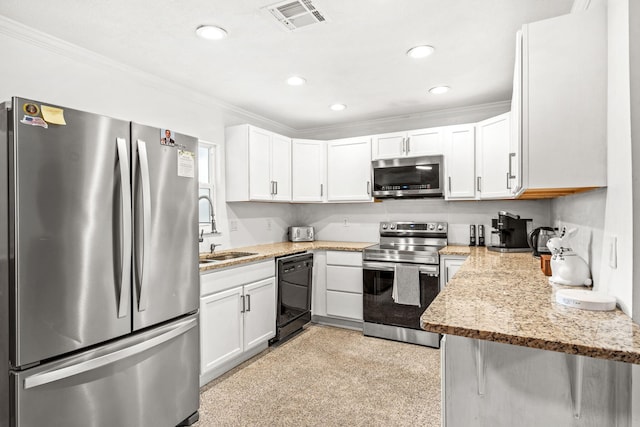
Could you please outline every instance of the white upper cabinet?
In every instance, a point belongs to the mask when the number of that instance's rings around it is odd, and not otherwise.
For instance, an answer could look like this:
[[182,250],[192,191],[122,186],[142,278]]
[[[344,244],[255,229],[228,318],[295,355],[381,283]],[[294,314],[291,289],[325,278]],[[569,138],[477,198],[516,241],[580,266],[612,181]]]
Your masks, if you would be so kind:
[[518,31],[516,35],[516,59],[514,69],[513,90],[513,94],[511,102],[511,115],[510,124],[511,130],[510,134],[509,167],[510,191],[512,196],[519,194],[522,188],[522,156],[521,133],[521,111],[522,107],[521,103],[522,89],[522,32]]
[[314,140],[294,139],[292,142],[292,202],[321,202],[326,200],[326,142]]
[[476,159],[477,185],[476,191],[480,199],[486,199],[507,198],[511,197],[509,165],[510,161],[510,138],[511,134],[510,119],[510,113],[505,113],[498,116],[476,123],[477,141],[477,155]]
[[240,125],[227,128],[225,132],[226,170],[226,195],[227,201],[279,201],[286,202],[291,201],[291,139],[277,134],[248,125]]
[[363,137],[327,141],[327,194],[329,202],[334,201],[340,202],[351,201],[372,201],[371,160],[371,142],[369,137]]
[[428,155],[439,155],[443,153],[442,128],[432,128],[430,129],[422,129],[405,132],[399,132],[376,135],[372,136],[372,160],[396,158],[401,157],[412,157]]
[[292,180],[291,167],[291,160],[292,156],[291,151],[291,139],[277,134],[273,134],[271,142],[271,156],[270,160],[271,170],[271,180],[274,184],[273,201],[291,201],[291,184]]
[[442,141],[443,132],[442,128],[431,128],[429,129],[425,129],[415,130],[407,132],[407,138],[406,145],[407,155],[410,156],[443,155],[443,139]]
[[476,144],[475,139],[475,124],[465,125],[451,126],[443,128],[443,140],[445,152],[445,161],[446,165],[445,174],[445,197],[447,200],[456,199],[474,199],[476,196],[476,174],[475,169],[476,155],[475,148]]
[[406,155],[405,148],[406,132],[394,132],[396,133],[391,133],[376,135],[372,136],[372,158],[373,160],[394,158],[401,157]]
[[516,100],[520,97],[521,112],[519,116],[521,131],[523,197],[557,196],[592,187],[606,186],[607,53],[606,9],[600,4],[586,10],[524,25],[522,33],[522,58],[516,69],[521,66],[521,84],[514,87]]

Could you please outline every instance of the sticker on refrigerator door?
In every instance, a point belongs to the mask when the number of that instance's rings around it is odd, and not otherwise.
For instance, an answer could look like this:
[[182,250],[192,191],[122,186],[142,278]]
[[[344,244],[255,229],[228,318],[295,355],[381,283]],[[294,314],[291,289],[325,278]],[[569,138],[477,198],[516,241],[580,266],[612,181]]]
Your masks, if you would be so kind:
[[176,143],[172,131],[169,129],[161,129],[161,136],[160,141],[161,145],[170,146],[175,146]]
[[190,151],[184,150],[177,150],[178,169],[178,176],[182,177],[191,178],[195,178],[195,153]]
[[23,110],[27,115],[32,116],[36,116],[36,117],[40,115],[40,111],[39,107],[35,104],[31,103],[25,103],[23,106]]
[[42,105],[41,104],[42,116],[45,121],[50,124],[63,125],[67,125],[64,117],[64,110],[60,108]]
[[41,118],[39,117],[35,117],[27,115],[24,115],[23,119],[20,120],[20,123],[27,125],[33,126],[37,126],[42,127],[46,129],[48,128],[48,124]]

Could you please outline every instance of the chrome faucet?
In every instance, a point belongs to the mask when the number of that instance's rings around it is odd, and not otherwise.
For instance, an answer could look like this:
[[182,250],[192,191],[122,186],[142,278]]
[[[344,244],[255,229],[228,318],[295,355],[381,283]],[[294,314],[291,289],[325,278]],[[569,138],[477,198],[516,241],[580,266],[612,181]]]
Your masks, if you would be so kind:
[[219,244],[211,243],[210,248],[210,252],[213,253],[214,253],[216,247],[221,246],[221,244]]
[[[205,199],[208,201],[210,209],[209,214],[210,212],[211,220],[211,233],[217,233],[216,223],[215,218],[214,209],[212,201],[209,196],[205,195],[203,195],[198,198],[198,201]],[[202,238],[202,232],[201,234],[201,240]]]

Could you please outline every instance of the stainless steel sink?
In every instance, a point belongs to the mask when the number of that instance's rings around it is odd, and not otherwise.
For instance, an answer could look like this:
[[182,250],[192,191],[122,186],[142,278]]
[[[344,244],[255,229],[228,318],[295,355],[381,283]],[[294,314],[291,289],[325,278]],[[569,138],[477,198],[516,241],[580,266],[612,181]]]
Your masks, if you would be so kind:
[[216,255],[217,254],[209,255],[206,260],[208,261],[210,260],[217,261],[222,261],[239,258],[248,256],[257,255],[257,253],[241,252],[227,252],[227,253]]
[[218,262],[217,260],[209,259],[200,259],[199,262],[200,265],[205,265],[214,263]]

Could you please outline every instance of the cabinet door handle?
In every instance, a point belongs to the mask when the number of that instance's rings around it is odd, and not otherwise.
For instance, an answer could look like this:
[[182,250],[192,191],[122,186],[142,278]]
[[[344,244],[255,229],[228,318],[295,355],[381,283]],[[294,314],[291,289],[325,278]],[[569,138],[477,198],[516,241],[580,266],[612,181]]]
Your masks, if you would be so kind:
[[481,192],[481,178],[479,175],[477,178],[477,191],[480,192]]
[[246,312],[250,312],[251,308],[251,305],[250,294],[246,294],[247,307]]
[[406,141],[404,137],[402,139],[402,150],[401,150],[403,154],[406,152]]
[[510,182],[510,175],[507,171],[506,178],[506,187],[507,189],[511,189]]
[[515,179],[516,177],[517,176],[513,175],[512,168],[512,158],[515,158],[516,154],[517,153],[509,153],[509,169],[508,175],[510,179]]
[[279,182],[275,181],[274,180],[275,188],[274,194],[277,195],[278,193],[278,183]]
[[370,195],[371,195],[371,185],[370,181],[367,181],[367,194]]
[[320,197],[323,197],[323,184],[320,184]]
[[242,305],[241,313],[244,313],[245,311],[245,299],[244,295],[241,295]]
[[410,150],[410,137],[407,137],[406,140],[406,153],[409,154]]
[[449,176],[448,179],[448,189],[450,194],[451,194],[452,182],[451,176]]
[[270,195],[274,195],[274,181],[270,181]]

